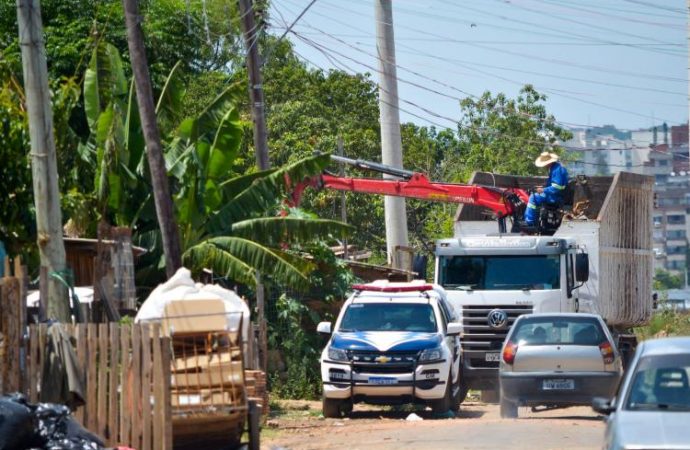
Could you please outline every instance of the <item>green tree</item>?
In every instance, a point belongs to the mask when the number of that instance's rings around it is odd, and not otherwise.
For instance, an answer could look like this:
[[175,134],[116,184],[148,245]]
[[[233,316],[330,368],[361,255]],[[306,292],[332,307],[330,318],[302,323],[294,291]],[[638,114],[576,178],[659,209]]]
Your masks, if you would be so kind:
[[661,269],[657,269],[655,273],[654,280],[654,289],[657,290],[678,289],[682,287],[684,281],[681,275],[673,274],[667,270]]
[[560,149],[555,145],[558,140],[565,141],[571,137],[571,133],[557,124],[554,117],[547,113],[544,103],[547,97],[537,91],[529,84],[521,89],[517,99],[510,99],[501,93],[494,96],[489,92],[485,92],[479,99],[466,98],[461,103],[462,117],[458,125],[458,134],[460,142],[460,154],[456,156],[461,159],[456,165],[457,179],[464,180],[475,170],[520,175],[541,174],[532,162],[542,151],[554,151],[560,154]]

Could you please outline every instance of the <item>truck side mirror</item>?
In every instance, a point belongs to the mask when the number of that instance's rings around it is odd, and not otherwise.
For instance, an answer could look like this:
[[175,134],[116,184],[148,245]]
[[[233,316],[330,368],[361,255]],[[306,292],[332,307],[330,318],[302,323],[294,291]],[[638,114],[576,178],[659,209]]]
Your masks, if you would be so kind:
[[317,332],[322,335],[330,335],[332,331],[331,330],[331,323],[329,322],[320,322],[317,326]]
[[589,277],[589,261],[588,254],[584,253],[579,253],[575,255],[575,278],[577,282],[584,283],[588,281]]

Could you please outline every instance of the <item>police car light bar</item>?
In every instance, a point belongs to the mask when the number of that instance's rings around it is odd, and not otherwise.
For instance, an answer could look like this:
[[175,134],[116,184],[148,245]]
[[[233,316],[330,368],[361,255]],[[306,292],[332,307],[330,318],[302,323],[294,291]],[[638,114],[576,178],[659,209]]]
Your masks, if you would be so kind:
[[410,292],[421,292],[433,290],[433,285],[429,284],[408,285],[404,286],[387,286],[368,284],[356,284],[352,286],[352,289],[359,291],[387,292],[393,293]]

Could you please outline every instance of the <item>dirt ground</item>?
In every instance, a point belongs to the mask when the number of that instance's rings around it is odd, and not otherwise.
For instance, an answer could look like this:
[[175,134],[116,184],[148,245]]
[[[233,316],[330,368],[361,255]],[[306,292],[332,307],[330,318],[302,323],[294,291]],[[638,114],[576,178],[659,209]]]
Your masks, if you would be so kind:
[[[508,420],[500,418],[497,405],[484,404],[478,401],[465,403],[456,417],[434,417],[430,410],[399,409],[361,405],[357,405],[349,418],[337,419],[324,419],[320,413],[320,402],[284,401],[274,405],[274,413],[264,426],[261,449],[270,450],[325,449],[486,449],[509,448],[513,450],[570,449],[601,449],[605,423],[589,407],[579,407],[541,412],[533,412],[528,408],[519,408],[520,419]],[[406,420],[413,411],[421,420],[416,421]]]

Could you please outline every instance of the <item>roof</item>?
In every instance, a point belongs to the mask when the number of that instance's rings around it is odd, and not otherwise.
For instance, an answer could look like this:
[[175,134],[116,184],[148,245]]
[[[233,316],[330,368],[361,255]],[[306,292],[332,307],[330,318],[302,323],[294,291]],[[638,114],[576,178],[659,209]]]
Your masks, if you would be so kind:
[[644,341],[638,349],[642,356],[659,355],[690,354],[690,337],[669,337],[667,338],[661,338],[648,340]]
[[[552,313],[533,313],[520,315],[519,318],[545,317],[572,317],[581,318],[579,317],[588,318],[595,318],[599,319],[601,317],[597,314],[585,313],[568,313],[554,312]],[[506,309],[510,309],[507,306]]]

